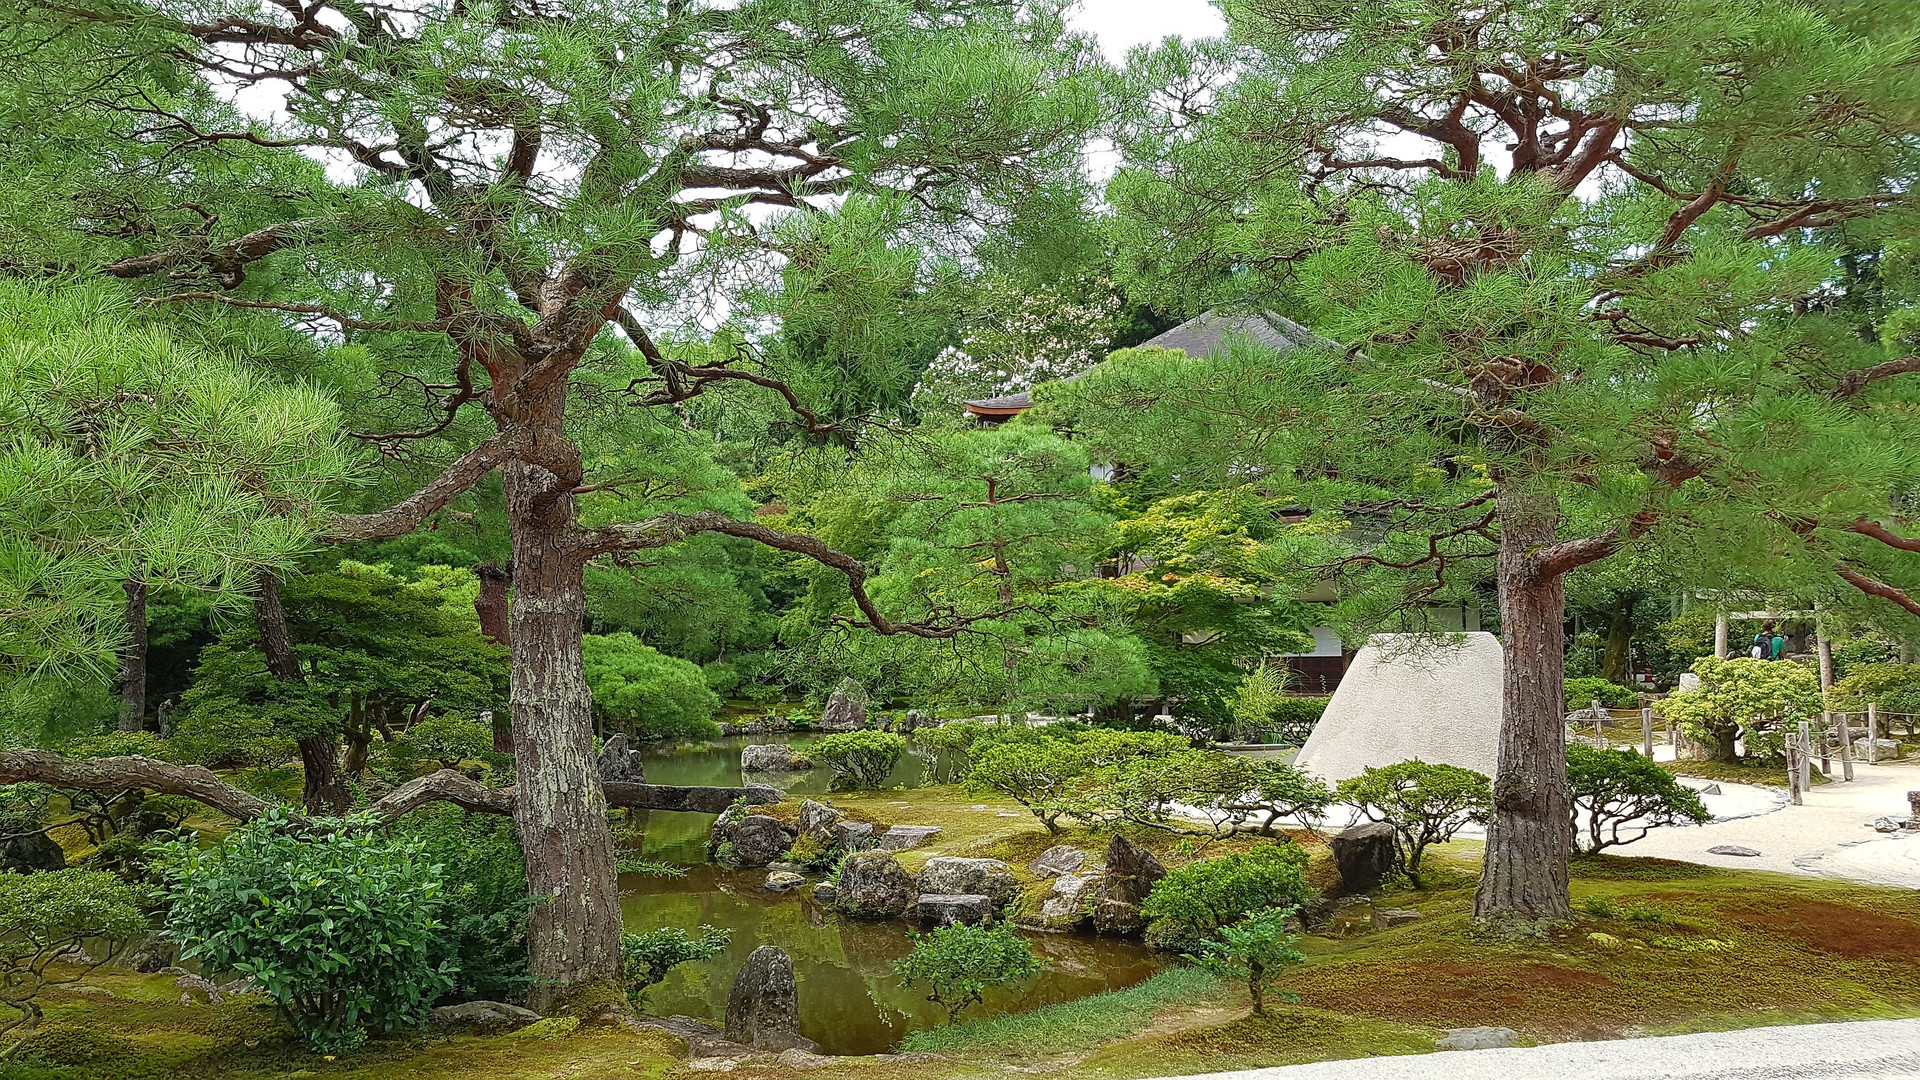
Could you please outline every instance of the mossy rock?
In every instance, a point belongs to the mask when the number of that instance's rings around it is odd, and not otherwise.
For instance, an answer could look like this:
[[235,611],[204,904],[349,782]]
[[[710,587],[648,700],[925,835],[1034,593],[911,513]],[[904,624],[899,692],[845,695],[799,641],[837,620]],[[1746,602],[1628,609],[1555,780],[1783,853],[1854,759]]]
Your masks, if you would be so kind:
[[594,980],[575,985],[559,996],[547,1010],[548,1018],[534,1023],[516,1033],[521,1034],[556,1019],[569,1019],[576,1028],[580,1020],[594,1020],[612,1013],[616,1017],[631,1014],[632,1007],[619,986],[612,980]]
[[554,1038],[571,1034],[581,1027],[581,1017],[569,1015],[547,1017],[509,1034],[504,1037],[518,1039],[539,1039]]

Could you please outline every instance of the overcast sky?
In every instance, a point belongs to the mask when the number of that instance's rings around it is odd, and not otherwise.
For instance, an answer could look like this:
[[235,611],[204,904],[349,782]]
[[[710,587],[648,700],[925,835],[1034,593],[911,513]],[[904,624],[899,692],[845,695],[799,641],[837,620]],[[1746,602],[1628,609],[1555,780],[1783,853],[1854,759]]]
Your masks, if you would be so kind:
[[1224,23],[1218,10],[1205,0],[1081,0],[1071,19],[1073,26],[1096,35],[1109,58],[1116,62],[1123,60],[1127,50],[1138,44],[1156,42],[1170,34],[1190,38],[1216,35],[1224,31]]

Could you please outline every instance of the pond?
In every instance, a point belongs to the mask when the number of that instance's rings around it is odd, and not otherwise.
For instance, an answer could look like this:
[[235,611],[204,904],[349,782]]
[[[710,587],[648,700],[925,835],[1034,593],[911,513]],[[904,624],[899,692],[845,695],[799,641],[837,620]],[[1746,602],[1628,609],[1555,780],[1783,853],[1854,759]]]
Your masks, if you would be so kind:
[[[798,984],[801,1032],[831,1054],[869,1054],[894,1050],[909,1032],[945,1023],[945,1010],[923,998],[924,991],[900,988],[891,967],[911,950],[911,922],[848,920],[811,900],[809,887],[781,894],[764,889],[765,869],[728,869],[706,863],[705,845],[712,816],[654,811],[639,815],[626,849],[647,859],[686,868],[677,879],[630,874],[621,876],[623,918],[629,930],[710,925],[733,931],[728,951],[708,962],[682,965],[646,993],[645,1008],[656,1016],[685,1015],[721,1024],[733,978],[757,946],[774,944],[792,956]],[[1165,965],[1164,957],[1136,942],[1071,935],[1034,933],[1026,936],[1049,963],[1044,975],[1011,992],[996,992],[963,1014],[966,1019],[999,1015],[1136,985]],[[647,759],[647,779],[655,784],[740,785],[739,750],[752,742],[809,742],[808,736],[727,738],[699,748],[664,751]],[[826,789],[825,769],[794,775],[788,790],[797,795],[818,794]],[[921,781],[921,763],[904,761],[891,783],[911,786]],[[752,782],[762,782],[768,774],[752,774]]]

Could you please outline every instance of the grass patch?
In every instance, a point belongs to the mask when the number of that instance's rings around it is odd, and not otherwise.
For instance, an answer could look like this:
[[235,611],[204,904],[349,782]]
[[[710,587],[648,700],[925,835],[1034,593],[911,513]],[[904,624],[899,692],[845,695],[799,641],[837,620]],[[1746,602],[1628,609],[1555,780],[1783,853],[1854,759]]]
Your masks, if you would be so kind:
[[1189,1006],[1219,997],[1222,990],[1220,980],[1196,967],[1173,967],[1133,987],[1011,1015],[961,1023],[909,1034],[902,1049],[950,1054],[961,1052],[1045,1056],[1090,1049],[1134,1034],[1151,1024],[1157,1011],[1173,1006]]
[[[1659,763],[1660,767],[1677,775],[1719,782],[1727,782],[1784,789],[1788,787],[1788,777],[1784,767],[1760,766],[1720,761],[1670,761]],[[1832,782],[1830,778],[1821,774],[1816,764],[1810,773],[1813,786],[1819,786]]]

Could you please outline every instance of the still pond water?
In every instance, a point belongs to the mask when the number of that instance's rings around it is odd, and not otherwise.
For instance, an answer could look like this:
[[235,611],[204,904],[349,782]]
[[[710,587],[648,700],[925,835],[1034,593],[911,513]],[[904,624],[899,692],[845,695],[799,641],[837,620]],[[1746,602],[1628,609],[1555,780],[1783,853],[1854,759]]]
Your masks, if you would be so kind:
[[[684,1015],[721,1023],[733,978],[756,947],[772,944],[785,949],[793,958],[798,983],[801,1032],[831,1054],[868,1054],[893,1050],[909,1032],[944,1023],[945,1010],[923,998],[924,990],[900,988],[891,967],[911,950],[910,922],[895,920],[872,922],[844,919],[812,901],[808,887],[782,894],[763,888],[767,870],[730,870],[705,863],[710,815],[654,811],[643,814],[627,850],[646,859],[686,867],[684,877],[621,876],[623,916],[629,930],[710,925],[733,931],[728,951],[711,961],[680,966],[646,994],[646,1010],[658,1015]],[[1136,985],[1163,966],[1156,954],[1135,942],[1062,934],[1029,934],[1036,951],[1050,962],[1044,975],[1012,992],[997,992],[961,1015],[976,1018],[1018,1011]],[[809,737],[762,736],[722,739],[698,748],[666,751],[647,757],[647,780],[659,784],[736,786],[745,782],[739,767],[740,748],[755,742],[791,742],[804,748]],[[796,774],[754,774],[751,782],[774,780],[796,797],[825,793],[828,782],[826,769]],[[916,786],[924,776],[924,761],[909,756],[896,770],[889,785]]]

